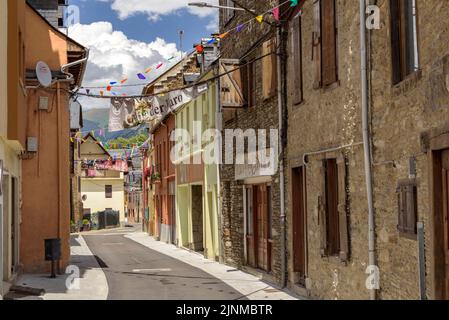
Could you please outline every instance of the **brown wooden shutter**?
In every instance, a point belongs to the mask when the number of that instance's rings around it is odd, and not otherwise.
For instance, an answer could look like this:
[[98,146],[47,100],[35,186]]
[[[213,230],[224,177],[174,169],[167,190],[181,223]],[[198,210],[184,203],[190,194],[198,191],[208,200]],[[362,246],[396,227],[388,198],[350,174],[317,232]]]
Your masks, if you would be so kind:
[[345,157],[342,153],[337,159],[338,173],[338,202],[339,224],[340,251],[340,259],[346,263],[349,259],[349,230],[348,225],[349,221],[347,200],[346,177],[346,162]]
[[400,47],[401,43],[400,36],[400,11],[399,0],[390,0],[391,27],[391,39],[392,61],[392,70],[393,84],[396,84],[400,82],[402,77],[401,72],[401,61],[400,56],[401,52]]
[[336,19],[335,0],[325,0],[321,1],[322,5],[322,28],[321,32],[322,40],[321,44],[322,48],[322,82],[323,86],[327,86],[332,84],[337,81],[337,53],[336,46],[337,48],[336,37],[337,33],[336,24]]
[[292,49],[293,63],[294,83],[294,90],[293,94],[294,100],[294,104],[300,104],[303,100],[303,93],[302,80],[303,82],[302,73],[302,46],[301,23],[301,15],[297,14],[293,19],[292,28]]
[[416,181],[413,179],[407,179],[399,181],[398,191],[397,189],[398,197],[398,229],[401,234],[405,236],[410,236],[415,238],[417,231],[417,190]]
[[314,77],[313,88],[316,89],[320,88],[322,86],[321,65],[321,4],[321,0],[314,0],[313,7],[313,23],[312,46],[312,59],[314,63]]
[[328,256],[328,240],[327,235],[328,231],[327,229],[328,221],[327,223],[326,204],[326,162],[324,159],[321,163],[320,171],[321,187],[321,193],[318,197],[318,223],[320,227],[320,253],[322,257]]
[[220,74],[228,73],[220,78],[220,83],[221,103],[223,108],[239,108],[243,107],[246,103],[243,95],[242,78],[239,61],[234,59],[221,59],[220,62]]
[[255,67],[256,62],[252,62],[248,67],[248,71],[249,89],[249,98],[248,105],[250,106],[254,106],[257,104],[256,93],[256,74]]
[[275,40],[271,39],[263,43],[262,50],[262,55],[264,56],[268,54],[273,53],[271,55],[267,56],[262,59],[263,88],[263,98],[268,99],[272,97],[272,96],[276,94],[277,74],[276,54],[276,49]]
[[242,65],[240,70],[241,76],[242,89],[243,99],[246,103],[245,105],[249,105],[250,103],[250,98],[251,90],[249,74],[250,65],[247,65],[246,63]]
[[340,252],[339,220],[338,203],[339,205],[338,196],[338,174],[337,159],[327,159],[326,162],[326,202],[327,224],[328,250],[328,254],[334,256],[338,256]]

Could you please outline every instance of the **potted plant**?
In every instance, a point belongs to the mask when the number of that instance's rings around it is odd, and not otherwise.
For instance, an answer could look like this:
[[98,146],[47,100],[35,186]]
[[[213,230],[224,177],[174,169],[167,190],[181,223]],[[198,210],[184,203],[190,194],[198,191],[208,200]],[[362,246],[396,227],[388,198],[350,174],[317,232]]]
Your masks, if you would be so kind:
[[84,219],[83,222],[83,231],[90,231],[90,221],[86,219]]

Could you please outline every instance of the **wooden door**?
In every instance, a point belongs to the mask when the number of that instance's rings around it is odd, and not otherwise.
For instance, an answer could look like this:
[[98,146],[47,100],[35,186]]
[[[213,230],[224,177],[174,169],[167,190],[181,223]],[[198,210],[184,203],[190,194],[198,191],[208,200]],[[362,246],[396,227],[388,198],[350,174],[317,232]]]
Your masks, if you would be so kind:
[[444,299],[449,300],[449,150],[447,150],[442,152],[442,190],[443,194],[442,198],[443,202],[443,231],[442,233],[443,237],[444,263],[444,270],[443,289],[444,293],[443,295]]
[[249,187],[245,189],[246,203],[246,256],[247,264],[252,267],[256,267],[256,259],[255,228],[255,223],[254,215],[255,211],[254,209],[256,204],[255,199],[253,192],[253,187]]
[[268,243],[269,239],[268,233],[269,229],[268,214],[268,209],[267,186],[265,185],[261,185],[256,187],[257,191],[257,213],[256,211],[257,219],[256,217],[257,225],[257,245],[258,249],[257,254],[257,267],[265,271],[269,271],[268,252]]
[[292,215],[293,233],[293,264],[294,272],[299,273],[299,282],[303,284],[306,274],[306,257],[307,247],[305,235],[306,235],[305,198],[304,173],[304,167],[292,169],[292,209],[293,217]]

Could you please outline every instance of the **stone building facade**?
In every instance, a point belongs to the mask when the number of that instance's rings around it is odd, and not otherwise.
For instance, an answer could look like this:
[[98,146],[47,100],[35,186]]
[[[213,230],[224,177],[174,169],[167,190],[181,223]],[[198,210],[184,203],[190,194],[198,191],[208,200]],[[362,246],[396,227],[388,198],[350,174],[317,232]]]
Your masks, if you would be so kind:
[[[250,165],[238,166],[231,164],[222,164],[220,170],[222,208],[221,216],[223,252],[222,259],[224,263],[258,275],[268,281],[280,284],[282,280],[282,236],[279,167],[274,167],[271,173],[263,173]],[[233,107],[227,94],[239,97],[237,90],[224,76],[220,79],[221,87],[222,137],[226,135],[226,130],[242,130],[241,134],[236,135],[236,140],[252,130],[266,130],[269,138],[270,131],[279,129],[276,71],[276,56],[266,54],[275,51],[276,28],[265,22],[261,23],[254,20],[238,32],[232,32],[221,41],[220,73],[239,68],[232,76],[244,99],[237,98],[237,106]],[[234,29],[242,23],[254,17],[245,11],[220,10],[220,27],[221,33]],[[275,5],[275,1],[238,1],[243,5],[258,12],[265,12]],[[222,6],[233,5],[232,1],[219,1]],[[249,142],[245,142],[244,154],[248,154]],[[267,22],[273,21],[271,16],[265,16]],[[234,157],[238,153],[233,149]],[[265,55],[267,59],[259,59]]]
[[[336,299],[369,299],[369,291],[366,286],[368,261],[368,211],[362,133],[359,15],[354,3],[341,0],[305,1],[302,13],[285,11],[288,33],[288,145],[286,162],[288,241],[288,282],[290,287],[317,298]],[[368,83],[374,196],[376,265],[380,276],[377,297],[381,299],[418,299],[423,295],[430,299],[448,298],[446,245],[444,235],[448,229],[444,221],[448,214],[444,203],[447,198],[447,142],[449,94],[449,47],[446,40],[449,34],[448,1],[376,1],[380,12],[380,29],[367,30]],[[420,268],[417,222],[424,223],[424,249],[425,261]],[[425,274],[425,287],[420,285],[420,274]],[[300,60],[294,53],[301,48]]]

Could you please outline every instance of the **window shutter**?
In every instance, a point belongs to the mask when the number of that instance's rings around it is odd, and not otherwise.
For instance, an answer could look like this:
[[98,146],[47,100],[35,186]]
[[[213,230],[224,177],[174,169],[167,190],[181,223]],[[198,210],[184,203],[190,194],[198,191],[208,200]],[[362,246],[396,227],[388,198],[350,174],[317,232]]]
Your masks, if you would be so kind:
[[326,160],[321,161],[320,173],[320,177],[322,185],[321,190],[321,194],[318,198],[318,221],[320,228],[320,253],[322,257],[328,256],[328,251],[327,226],[326,203]]
[[243,93],[242,78],[241,70],[237,68],[239,68],[239,64],[238,60],[232,59],[221,59],[220,62],[220,74],[224,74],[233,70],[236,70],[221,77],[220,81],[221,103],[223,108],[238,108],[243,107],[246,103]]
[[390,0],[391,27],[391,39],[392,61],[392,68],[393,84],[396,84],[400,82],[402,77],[401,75],[400,42],[400,15],[399,0]]
[[313,23],[312,46],[312,59],[314,63],[314,70],[315,68],[314,77],[313,88],[316,89],[320,88],[322,84],[321,71],[321,8],[320,3],[321,5],[321,0],[315,0],[313,4]]
[[254,106],[257,104],[256,95],[256,74],[255,67],[256,62],[252,62],[248,67],[248,71],[249,89],[249,96],[248,105],[250,106]]
[[349,259],[349,234],[348,221],[349,221],[347,200],[346,177],[346,161],[345,157],[342,153],[337,159],[338,175],[338,211],[339,215],[340,251],[340,258],[343,262],[347,262]]
[[336,33],[336,19],[335,0],[324,0],[326,1],[321,1],[322,5],[322,28],[321,33],[322,39],[321,43],[322,49],[322,82],[323,86],[327,86],[332,84],[337,81],[337,70]]
[[247,102],[246,105],[249,105],[250,103],[250,97],[251,89],[249,81],[249,73],[250,65],[245,64],[241,66],[240,72],[241,74],[242,88],[243,100]]
[[415,179],[407,179],[399,182],[398,191],[397,189],[398,197],[398,229],[401,235],[409,237],[415,239],[417,232],[417,187]]
[[275,55],[276,50],[275,41],[272,39],[263,43],[262,51],[262,55],[264,56],[271,53],[273,54],[267,56],[262,59],[263,81],[263,98],[268,99],[275,95],[276,91],[276,86],[277,80],[276,73],[277,75],[276,53]]
[[299,14],[293,18],[292,43],[293,68],[294,78],[294,104],[298,104],[303,101],[302,74],[302,50],[301,19],[301,15]]

